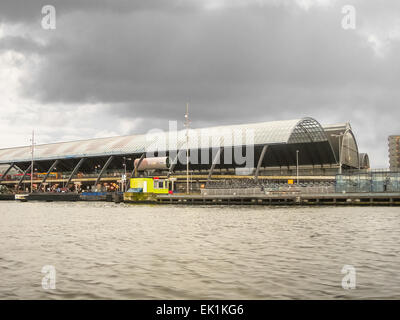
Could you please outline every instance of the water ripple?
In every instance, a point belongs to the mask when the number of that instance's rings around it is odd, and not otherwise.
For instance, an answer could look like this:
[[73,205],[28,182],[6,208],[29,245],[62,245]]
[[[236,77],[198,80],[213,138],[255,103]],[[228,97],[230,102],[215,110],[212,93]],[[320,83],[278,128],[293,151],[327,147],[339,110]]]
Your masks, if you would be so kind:
[[[400,210],[396,208],[374,207],[357,208],[325,207],[208,207],[118,205],[102,203],[34,203],[0,202],[0,233],[2,237],[0,244],[0,299],[311,299],[389,299],[400,298],[399,254],[400,228]],[[343,290],[341,283],[343,275],[341,271],[345,264],[356,267],[357,285],[355,290]],[[44,265],[53,265],[56,269],[56,290],[43,290],[41,284],[43,275],[41,271]]]

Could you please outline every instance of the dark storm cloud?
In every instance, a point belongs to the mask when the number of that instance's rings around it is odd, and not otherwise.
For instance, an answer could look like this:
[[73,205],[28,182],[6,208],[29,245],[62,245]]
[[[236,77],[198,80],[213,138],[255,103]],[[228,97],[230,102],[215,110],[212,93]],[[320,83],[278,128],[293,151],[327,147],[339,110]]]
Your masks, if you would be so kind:
[[41,8],[46,5],[52,5],[56,7],[58,14],[63,15],[73,12],[105,12],[122,14],[134,11],[147,10],[164,10],[173,9],[175,5],[182,3],[178,0],[121,0],[35,0],[2,0],[0,3],[0,22],[31,22],[41,19]]
[[[31,81],[27,87],[27,93],[40,92],[42,102],[79,102],[88,101],[127,104],[123,112],[139,112],[143,115],[154,115],[153,109],[158,107],[157,113],[158,117],[171,116],[170,112],[187,100],[200,104],[205,114],[219,106],[228,107],[232,114],[246,106],[247,111],[260,99],[279,104],[279,95],[286,104],[288,96],[305,95],[304,91],[311,93],[306,105],[297,99],[299,105],[305,112],[309,108],[315,108],[313,101],[321,102],[319,91],[324,95],[327,89],[333,89],[332,94],[352,84],[391,84],[399,75],[390,71],[399,66],[397,59],[391,63],[376,61],[373,51],[361,44],[363,40],[354,33],[344,31],[340,26],[341,12],[329,12],[294,16],[287,22],[287,13],[284,8],[269,8],[261,11],[236,10],[212,14],[201,14],[190,12],[177,16],[173,14],[146,12],[121,16],[97,14],[93,14],[86,21],[83,14],[72,15],[60,23],[59,30],[54,31],[55,44],[48,49],[52,52],[38,73],[29,76]],[[54,46],[62,48],[58,54]],[[270,102],[266,107],[274,109]],[[292,102],[288,107],[296,107]]]
[[[24,54],[36,53],[41,59],[40,68],[33,69],[21,81],[21,93],[49,106],[56,104],[58,109],[86,103],[106,104],[99,108],[99,112],[115,119],[143,119],[134,127],[136,132],[146,131],[151,126],[167,129],[169,119],[181,119],[186,102],[190,102],[194,126],[206,126],[218,123],[234,123],[313,116],[325,123],[350,121],[358,135],[361,149],[371,151],[386,144],[386,135],[397,129],[387,125],[400,115],[397,106],[400,97],[396,86],[400,80],[400,71],[398,38],[392,41],[382,57],[377,56],[367,38],[357,30],[344,31],[341,27],[341,6],[337,5],[330,8],[303,10],[294,5],[240,6],[218,10],[201,10],[200,2],[190,1],[101,1],[2,1],[0,5],[0,18],[4,21],[29,25],[34,31],[36,37],[46,39],[45,44],[41,44],[24,36],[2,38],[0,50],[15,50]],[[398,5],[391,1],[385,10],[374,12],[377,8],[372,2],[356,2],[359,6],[357,21],[360,26],[368,25],[371,21],[383,21]],[[40,28],[40,7],[45,4],[55,4],[57,11],[57,30],[45,31]],[[381,163],[386,155],[378,155]]]

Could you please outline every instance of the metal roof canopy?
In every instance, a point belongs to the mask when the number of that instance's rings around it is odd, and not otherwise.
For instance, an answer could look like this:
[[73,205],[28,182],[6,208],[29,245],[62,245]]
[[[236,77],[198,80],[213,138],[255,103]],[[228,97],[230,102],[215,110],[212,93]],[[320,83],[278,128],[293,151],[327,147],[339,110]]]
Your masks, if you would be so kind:
[[[324,161],[336,161],[335,156],[324,129],[315,119],[307,117],[302,119],[224,126],[189,130],[189,149],[202,149],[207,148],[212,149],[221,147],[241,147],[249,145],[249,140],[254,146],[273,145],[285,145],[306,144],[325,145],[323,152],[333,152]],[[146,134],[92,139],[39,145],[35,145],[34,161],[47,161],[59,159],[75,162],[82,158],[97,158],[109,156],[140,155],[146,152],[167,152],[176,151],[184,147],[186,143],[186,130],[170,132],[154,131]],[[31,159],[31,146],[4,149],[0,149],[0,164],[13,163],[29,163]],[[320,152],[313,147],[310,152]]]

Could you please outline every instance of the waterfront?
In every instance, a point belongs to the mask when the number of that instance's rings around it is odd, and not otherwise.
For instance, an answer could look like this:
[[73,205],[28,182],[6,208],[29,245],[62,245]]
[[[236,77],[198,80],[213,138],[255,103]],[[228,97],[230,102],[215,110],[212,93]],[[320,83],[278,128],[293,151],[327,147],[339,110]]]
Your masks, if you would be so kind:
[[[400,298],[399,250],[400,234],[400,210],[395,207],[307,207],[181,206],[133,205],[106,203],[62,202],[57,203],[4,201],[0,203],[0,233],[2,237],[0,245],[0,299],[102,299],[269,299]],[[42,276],[41,270],[44,265],[53,265],[56,269],[56,290],[46,290],[41,287]],[[341,271],[345,264],[356,267],[356,290],[343,290],[341,283],[343,275]]]

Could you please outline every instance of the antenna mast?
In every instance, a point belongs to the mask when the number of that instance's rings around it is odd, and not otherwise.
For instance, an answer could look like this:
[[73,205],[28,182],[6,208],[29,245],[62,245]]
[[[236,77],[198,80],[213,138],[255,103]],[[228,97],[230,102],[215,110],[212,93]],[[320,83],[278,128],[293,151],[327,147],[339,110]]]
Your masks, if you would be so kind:
[[186,106],[185,122],[186,132],[186,166],[187,184],[187,194],[189,194],[189,128],[190,124],[189,115],[189,103],[187,103]]
[[33,192],[33,180],[34,164],[34,143],[35,145],[34,138],[34,130],[32,130],[32,134],[31,143],[32,141],[31,148],[31,186],[30,188],[32,194]]

